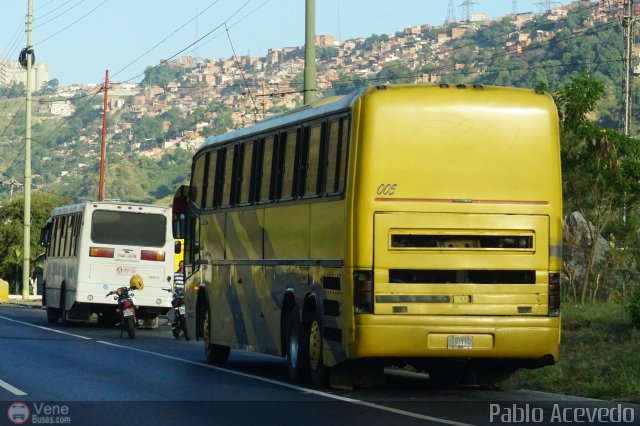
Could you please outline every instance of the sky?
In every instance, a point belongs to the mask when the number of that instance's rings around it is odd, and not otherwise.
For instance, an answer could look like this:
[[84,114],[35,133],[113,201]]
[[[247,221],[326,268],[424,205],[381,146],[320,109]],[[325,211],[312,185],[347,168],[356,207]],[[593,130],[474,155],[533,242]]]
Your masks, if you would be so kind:
[[[60,85],[97,83],[104,80],[105,71],[109,70],[110,81],[141,81],[145,67],[157,65],[161,60],[188,55],[209,58],[226,58],[238,55],[264,56],[270,48],[303,46],[304,42],[305,0],[33,0],[33,22],[32,39],[36,60],[48,64],[49,79],[58,78]],[[425,24],[442,25],[447,18],[450,4],[454,6],[456,20],[466,17],[466,8],[462,7],[463,0],[316,0],[316,35],[332,35],[340,40],[379,34],[392,34],[411,26]],[[0,57],[16,60],[21,49],[26,46],[26,20],[28,0],[0,0]],[[540,0],[472,0],[471,12],[485,13],[490,20],[509,14],[515,9],[517,13],[540,12]],[[568,4],[568,0],[554,3]]]

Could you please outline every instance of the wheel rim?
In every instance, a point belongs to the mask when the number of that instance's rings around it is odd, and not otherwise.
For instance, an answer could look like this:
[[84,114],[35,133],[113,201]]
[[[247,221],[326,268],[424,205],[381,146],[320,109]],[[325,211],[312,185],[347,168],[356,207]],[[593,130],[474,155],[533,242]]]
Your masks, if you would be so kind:
[[321,362],[321,332],[320,327],[318,321],[314,320],[311,323],[309,341],[309,354],[310,366],[313,371],[318,370]]

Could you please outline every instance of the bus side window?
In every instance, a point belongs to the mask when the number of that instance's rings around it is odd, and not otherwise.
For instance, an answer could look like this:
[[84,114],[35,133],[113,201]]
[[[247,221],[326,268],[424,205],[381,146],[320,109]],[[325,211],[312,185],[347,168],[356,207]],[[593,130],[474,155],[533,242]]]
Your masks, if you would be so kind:
[[239,198],[239,204],[244,205],[250,204],[253,200],[253,188],[252,181],[254,180],[252,171],[255,170],[255,158],[254,151],[255,141],[247,141],[243,146],[241,160],[242,164],[238,168],[239,174],[238,178]]
[[268,202],[273,199],[274,184],[272,184],[274,176],[273,175],[273,166],[276,156],[274,156],[275,136],[272,135],[265,138],[262,141],[259,157],[260,164],[258,181],[256,184],[258,191],[256,198],[258,202],[263,203]]
[[194,163],[190,188],[191,192],[192,191],[189,198],[199,207],[203,206],[204,197],[204,193],[203,189],[204,181],[205,167],[207,154],[199,156]]
[[66,240],[66,227],[67,217],[63,216],[59,219],[58,241],[56,255],[60,257],[64,256],[64,252]]
[[53,257],[55,257],[56,253],[56,247],[58,243],[57,241],[58,223],[58,217],[57,217],[53,219],[53,221],[51,233],[51,240],[50,245],[48,249],[48,256]]
[[217,207],[217,193],[216,189],[217,177],[217,163],[218,151],[211,151],[208,155],[208,162],[206,184],[206,209]]
[[319,168],[321,145],[323,129],[323,125],[319,124],[309,128],[308,133],[308,152],[306,156],[306,167],[304,193],[304,197],[313,197],[318,194],[319,172]]
[[53,223],[50,219],[42,229],[41,228],[40,239],[39,244],[43,247],[45,248],[46,254],[48,257],[50,249],[49,251],[49,249],[51,244],[51,234]]
[[75,222],[75,215],[67,217],[67,224],[65,232],[65,241],[66,243],[64,249],[64,256],[69,257],[72,255],[71,250],[72,250],[73,234],[73,229]]
[[78,253],[78,244],[80,239],[80,235],[82,226],[82,215],[78,214],[77,213],[76,218],[74,232],[73,248],[73,252],[72,255],[77,257]]
[[284,137],[280,150],[281,165],[278,170],[281,177],[281,185],[278,186],[280,190],[280,196],[276,198],[283,200],[290,200],[296,196],[294,183],[295,183],[294,179],[296,176],[295,169],[296,153],[296,149],[298,138],[298,129],[294,129],[288,131]]
[[222,185],[222,192],[221,207],[227,207],[233,204],[233,191],[234,187],[233,182],[233,175],[236,146],[230,146],[220,151],[224,153],[224,167],[222,172],[224,177]]
[[345,184],[347,167],[348,144],[349,134],[349,117],[343,117],[340,121],[341,125],[340,130],[339,158],[337,160],[337,169],[336,178],[337,182],[336,192],[343,193],[345,188]]
[[338,154],[340,130],[340,122],[337,120],[331,122],[329,126],[329,133],[327,142],[326,157],[326,171],[325,175],[326,177],[325,194],[333,194],[337,192],[337,183],[338,179],[337,175],[339,167],[338,166],[339,158]]

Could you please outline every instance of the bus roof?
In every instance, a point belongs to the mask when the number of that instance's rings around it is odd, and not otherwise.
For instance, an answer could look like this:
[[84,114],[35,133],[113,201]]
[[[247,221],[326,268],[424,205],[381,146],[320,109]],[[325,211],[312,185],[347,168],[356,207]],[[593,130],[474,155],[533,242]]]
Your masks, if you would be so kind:
[[[303,121],[341,111],[351,108],[358,100],[372,90],[381,89],[386,89],[387,87],[416,86],[429,86],[435,88],[448,88],[451,86],[444,84],[423,84],[419,85],[409,84],[399,84],[395,85],[380,85],[363,87],[343,96],[338,96],[321,99],[315,102],[262,121],[254,125],[235,130],[224,134],[213,136],[207,139],[195,153],[194,158],[203,150],[210,146],[227,142],[232,140],[249,137],[255,134],[260,134],[268,131],[272,129],[277,129]],[[504,86],[459,85],[450,87],[470,87],[488,90],[511,91],[532,91],[532,89],[528,89]]]
[[86,201],[81,203],[66,205],[54,208],[50,216],[55,216],[80,212],[84,211],[89,205],[93,205],[95,207],[106,207],[117,208],[118,206],[123,207],[138,207],[139,209],[152,210],[158,211],[158,209],[163,211],[171,209],[169,208],[171,207],[133,202],[111,201]]
[[314,117],[318,117],[350,108],[370,87],[364,87],[343,96],[339,96],[322,99],[312,104],[305,105],[301,107],[262,121],[254,125],[232,131],[224,134],[218,135],[208,138],[198,151],[202,150],[211,145],[221,143],[238,138],[242,138],[267,131],[272,128],[278,128]]

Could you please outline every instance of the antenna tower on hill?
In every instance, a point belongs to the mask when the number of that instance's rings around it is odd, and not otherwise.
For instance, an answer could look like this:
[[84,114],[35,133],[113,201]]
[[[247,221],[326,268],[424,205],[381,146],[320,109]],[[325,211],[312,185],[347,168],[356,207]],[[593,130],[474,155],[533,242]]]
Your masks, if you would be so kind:
[[465,9],[466,17],[465,16],[466,21],[470,21],[472,13],[472,5],[479,4],[471,0],[465,0],[458,6],[466,8]]
[[454,22],[456,19],[454,0],[449,0],[448,5],[446,22],[449,23]]

